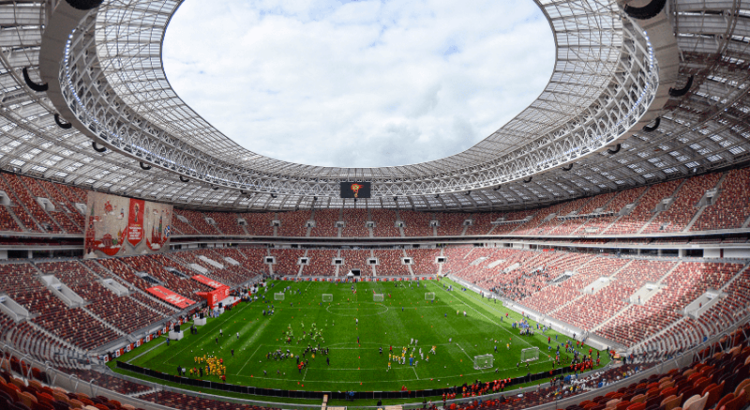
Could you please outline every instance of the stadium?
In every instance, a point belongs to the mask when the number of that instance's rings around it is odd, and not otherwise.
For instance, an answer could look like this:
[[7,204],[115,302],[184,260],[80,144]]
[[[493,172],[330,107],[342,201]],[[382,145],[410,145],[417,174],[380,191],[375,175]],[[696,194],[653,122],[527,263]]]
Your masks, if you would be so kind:
[[554,66],[548,82],[529,106],[517,106],[514,117],[470,147],[455,154],[411,164],[375,167],[321,166],[285,160],[251,151],[217,129],[181,98],[166,77],[163,50],[165,34],[182,0],[18,0],[0,3],[0,343],[0,409],[22,410],[113,409],[412,409],[741,410],[750,400],[750,4],[735,0],[525,0],[539,9],[554,41]]

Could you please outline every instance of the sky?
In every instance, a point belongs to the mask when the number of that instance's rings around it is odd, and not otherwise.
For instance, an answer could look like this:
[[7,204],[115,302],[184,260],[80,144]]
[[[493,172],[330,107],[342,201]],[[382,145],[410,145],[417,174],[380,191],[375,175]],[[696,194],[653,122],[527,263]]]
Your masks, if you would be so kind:
[[181,98],[212,125],[245,148],[270,157],[305,164],[338,167],[375,167],[414,164],[460,153],[490,135],[535,100],[547,85],[554,66],[554,40],[548,23],[534,1],[484,0],[358,0],[238,0],[208,1],[188,0],[179,7],[168,28],[164,39],[163,60],[168,80]]

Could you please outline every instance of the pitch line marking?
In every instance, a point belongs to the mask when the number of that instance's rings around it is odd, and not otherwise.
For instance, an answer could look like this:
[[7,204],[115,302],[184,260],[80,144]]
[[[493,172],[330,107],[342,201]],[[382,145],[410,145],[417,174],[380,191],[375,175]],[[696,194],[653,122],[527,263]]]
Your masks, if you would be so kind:
[[[473,310],[481,316],[488,320],[490,322],[494,324],[510,335],[514,336],[512,332],[509,331],[503,326],[488,317],[474,307],[469,305],[466,301],[462,300],[461,301],[464,305]],[[525,344],[530,347],[535,347],[521,337],[519,335],[519,339]],[[447,290],[440,288],[446,293],[451,294]]]
[[471,360],[473,360],[473,358],[469,356],[467,352],[461,347],[459,343],[456,342],[456,344],[463,353]]
[[244,365],[242,366],[237,374],[238,375],[240,375],[245,366],[251,361],[259,349],[263,344],[259,344],[256,349],[253,353],[249,358],[250,359],[246,360]]
[[132,358],[125,363],[130,363],[135,360],[157,348],[162,345],[166,343],[166,341],[165,341],[156,345],[142,353]]

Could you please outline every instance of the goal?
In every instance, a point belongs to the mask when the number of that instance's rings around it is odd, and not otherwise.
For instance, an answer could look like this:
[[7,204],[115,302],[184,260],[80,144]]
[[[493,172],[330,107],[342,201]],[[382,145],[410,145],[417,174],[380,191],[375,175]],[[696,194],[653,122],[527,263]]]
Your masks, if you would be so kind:
[[474,357],[474,369],[478,370],[492,368],[493,366],[494,358],[492,354],[487,354],[485,355],[479,355]]
[[333,295],[331,294],[322,294],[322,302],[332,302],[333,298]]
[[522,362],[528,362],[538,360],[539,356],[539,348],[537,347],[529,347],[531,348],[526,348],[521,351],[521,355],[520,360]]
[[279,292],[274,294],[274,299],[278,301],[284,300],[285,298],[285,294],[283,292]]
[[425,300],[428,301],[434,301],[435,297],[435,293],[433,292],[429,292],[425,293]]
[[373,301],[376,302],[383,302],[384,300],[384,295],[382,294],[373,294]]

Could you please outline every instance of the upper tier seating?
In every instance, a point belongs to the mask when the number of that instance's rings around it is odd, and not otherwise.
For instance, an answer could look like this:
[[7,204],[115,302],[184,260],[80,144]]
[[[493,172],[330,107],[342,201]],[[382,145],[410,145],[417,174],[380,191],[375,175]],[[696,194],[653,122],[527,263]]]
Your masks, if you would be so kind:
[[476,213],[472,215],[473,221],[473,225],[469,227],[466,231],[465,236],[487,235],[492,228],[491,222],[497,220],[501,214],[497,213]]
[[335,227],[335,223],[339,220],[340,210],[336,209],[316,209],[314,213],[314,218],[316,225],[311,231],[310,236],[313,237],[338,237],[338,228]]
[[[17,176],[12,174],[5,174],[0,177],[0,189],[4,190],[11,198],[11,201],[16,205],[13,211],[27,229],[33,232],[41,232],[45,233],[49,232],[56,233],[60,233],[61,231],[39,206],[36,202],[21,184]],[[42,219],[37,220],[37,216]]]
[[75,227],[71,227],[71,229],[65,228],[69,233],[82,233],[82,230],[85,226],[85,218],[75,206],[75,203],[58,188],[64,186],[59,184],[55,184],[48,181],[36,179],[38,180],[33,180],[45,189],[44,190],[52,196],[51,200],[53,200],[63,207],[62,211],[65,212],[65,216],[71,220],[74,223]]
[[400,237],[400,230],[395,226],[396,220],[396,214],[395,210],[381,209],[370,209],[372,220],[375,224],[375,228],[373,228],[373,237]]
[[635,234],[651,219],[654,214],[653,212],[658,204],[664,199],[672,196],[675,190],[680,184],[681,180],[674,180],[651,186],[640,199],[637,206],[631,213],[616,220],[605,233],[609,235],[620,234]]
[[[581,208],[577,210],[576,215],[587,215],[592,213],[597,209],[601,208],[605,212],[609,210],[605,207],[619,192],[610,192],[612,193],[603,194],[595,196],[585,203]],[[566,236],[574,233],[586,223],[590,219],[586,218],[587,219],[570,219],[562,222],[549,232],[550,235],[559,235]]]
[[269,237],[274,235],[274,228],[272,225],[272,221],[276,219],[276,213],[272,212],[267,212],[263,213],[243,213],[238,215],[247,222],[246,229],[251,236],[265,236]]
[[[524,219],[531,215],[534,215],[539,212],[536,210],[524,210],[526,211],[513,212],[502,214],[501,218],[504,218],[504,221],[519,221]],[[522,223],[513,223],[509,224],[504,224],[496,226],[492,231],[492,235],[502,235],[509,234],[513,232],[523,225]]]
[[542,222],[536,229],[536,233],[540,235],[544,234],[549,235],[554,234],[555,229],[562,223],[562,220],[558,219],[558,216],[566,216],[573,212],[577,212],[586,204],[592,200],[592,198],[581,198],[576,200],[565,202],[558,210],[557,208],[555,217],[546,222]]
[[209,224],[205,219],[205,215],[201,212],[189,210],[179,210],[175,209],[173,219],[178,219],[177,214],[187,219],[189,223],[199,234],[206,235],[216,235],[221,233],[213,226]]
[[369,230],[366,226],[367,218],[367,209],[346,209],[343,214],[343,219],[345,223],[345,226],[342,230],[341,236],[344,237],[366,238],[370,236]]
[[684,230],[692,219],[698,209],[696,206],[700,200],[708,190],[714,188],[721,177],[721,173],[713,173],[687,179],[681,187],[674,198],[674,201],[668,209],[660,213],[643,231],[644,234],[650,233],[673,232],[680,232]]
[[731,170],[721,184],[719,197],[714,205],[707,207],[690,230],[693,231],[705,231],[723,229],[734,229],[741,228],[750,216],[750,167],[738,170]]
[[303,211],[280,212],[278,214],[281,225],[277,236],[290,237],[305,237],[308,230],[306,224],[312,217],[312,212],[308,210],[301,210]]
[[430,225],[430,221],[433,220],[433,213],[417,212],[409,210],[399,210],[399,215],[405,226],[404,229],[404,233],[406,237],[419,237],[434,236],[434,229]]
[[467,215],[460,213],[436,213],[435,215],[439,223],[437,230],[437,236],[460,236],[464,229],[463,222],[467,219]]
[[245,231],[241,227],[238,222],[238,214],[231,212],[204,212],[204,216],[211,218],[218,224],[213,228],[217,229],[226,235],[246,235]]

